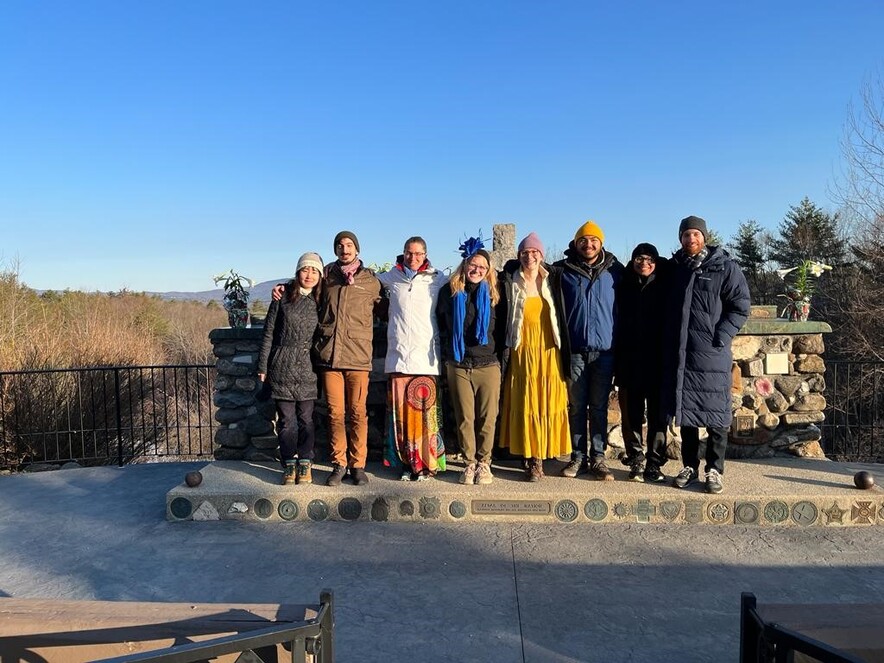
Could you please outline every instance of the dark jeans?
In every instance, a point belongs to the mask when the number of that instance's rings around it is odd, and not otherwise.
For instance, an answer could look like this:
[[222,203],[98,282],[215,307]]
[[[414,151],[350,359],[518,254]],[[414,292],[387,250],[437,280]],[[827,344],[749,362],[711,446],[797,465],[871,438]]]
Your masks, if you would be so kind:
[[313,420],[314,400],[298,401],[292,401],[276,400],[277,418],[276,426],[280,448],[280,454],[283,464],[290,462],[297,458],[303,460],[314,460],[314,452],[315,429]]
[[[666,427],[661,408],[661,391],[659,385],[650,381],[620,387],[618,397],[622,418],[622,430],[626,452],[632,462],[646,460],[649,465],[661,467],[667,462],[666,447]],[[647,414],[646,455],[642,445],[642,426],[646,408]]]
[[570,356],[569,419],[572,442],[572,459],[586,459],[588,450],[587,429],[591,440],[591,450],[589,455],[592,459],[603,458],[607,441],[607,406],[613,379],[614,359],[612,351],[575,353]]
[[[708,438],[706,445],[705,459],[706,463],[704,471],[708,473],[713,468],[723,475],[725,455],[728,438],[729,429],[706,427]],[[699,453],[699,430],[695,427],[681,426],[681,433],[682,442],[681,447],[682,456],[684,465],[699,471],[700,462]]]

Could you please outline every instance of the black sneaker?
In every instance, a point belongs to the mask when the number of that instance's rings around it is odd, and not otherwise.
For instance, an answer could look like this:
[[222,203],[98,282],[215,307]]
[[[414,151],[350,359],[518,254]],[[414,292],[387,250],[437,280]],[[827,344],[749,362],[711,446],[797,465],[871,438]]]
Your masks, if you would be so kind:
[[673,481],[673,485],[678,488],[685,488],[698,480],[698,471],[686,465],[676,476]]
[[351,479],[355,485],[359,486],[366,485],[370,482],[363,468],[354,468],[349,469]]
[[589,471],[597,480],[604,481],[614,481],[615,479],[613,474],[607,466],[603,458],[601,458],[592,461],[589,467]]
[[573,459],[561,470],[561,476],[570,478],[574,478],[589,471],[588,463],[583,459]]
[[705,492],[713,494],[718,494],[722,492],[723,488],[723,482],[720,474],[716,469],[711,469],[706,475],[705,488]]
[[344,466],[335,464],[331,473],[327,479],[326,484],[327,486],[336,487],[341,485],[343,477],[345,476],[346,470]]
[[641,461],[635,461],[631,466],[630,471],[628,477],[629,480],[639,482],[643,482],[644,478],[645,464]]
[[662,472],[660,468],[649,464],[646,468],[643,475],[644,481],[648,483],[661,483],[666,480],[666,476]]

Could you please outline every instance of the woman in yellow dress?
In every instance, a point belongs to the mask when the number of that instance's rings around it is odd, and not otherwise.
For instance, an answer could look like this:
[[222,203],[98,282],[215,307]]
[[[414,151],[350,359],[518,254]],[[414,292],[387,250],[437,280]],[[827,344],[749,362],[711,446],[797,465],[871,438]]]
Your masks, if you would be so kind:
[[544,247],[539,237],[533,231],[519,243],[517,261],[510,261],[505,265],[502,276],[507,300],[507,344],[510,354],[504,385],[504,397],[498,445],[526,459],[526,480],[539,481],[543,476],[542,460],[568,454],[571,450],[567,403],[566,371],[563,364],[562,341],[565,334],[559,324],[565,320],[557,305],[560,299],[554,291],[555,281],[550,278],[550,268],[543,263]]

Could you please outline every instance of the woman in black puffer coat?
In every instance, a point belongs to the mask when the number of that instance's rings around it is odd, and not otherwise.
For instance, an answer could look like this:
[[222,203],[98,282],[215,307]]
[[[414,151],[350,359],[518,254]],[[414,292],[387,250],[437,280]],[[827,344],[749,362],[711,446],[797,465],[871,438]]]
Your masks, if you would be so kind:
[[318,323],[317,304],[321,288],[323,262],[316,253],[305,253],[298,261],[296,277],[289,282],[281,299],[270,304],[265,323],[265,331],[258,363],[259,378],[269,384],[271,397],[276,401],[277,415],[276,427],[279,440],[281,460],[284,468],[283,485],[298,483],[312,483],[312,467],[315,433],[313,418],[314,403],[317,397],[317,379],[311,360],[311,349]]

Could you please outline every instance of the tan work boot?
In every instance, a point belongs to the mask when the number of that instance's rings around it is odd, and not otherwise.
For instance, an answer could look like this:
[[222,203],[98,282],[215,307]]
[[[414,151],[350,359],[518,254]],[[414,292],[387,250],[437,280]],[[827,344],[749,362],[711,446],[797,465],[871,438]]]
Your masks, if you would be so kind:
[[297,467],[297,484],[312,484],[312,462],[309,460],[299,460]]

